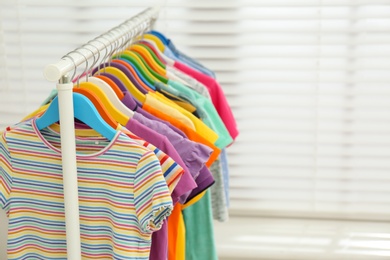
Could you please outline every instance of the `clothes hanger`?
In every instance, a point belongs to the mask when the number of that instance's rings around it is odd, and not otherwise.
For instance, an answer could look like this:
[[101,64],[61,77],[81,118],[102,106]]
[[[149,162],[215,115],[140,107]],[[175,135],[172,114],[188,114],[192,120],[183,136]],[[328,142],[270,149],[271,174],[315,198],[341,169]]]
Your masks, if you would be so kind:
[[164,46],[168,46],[169,44],[169,40],[166,36],[159,32],[155,30],[151,30],[146,33],[151,34],[155,36],[162,42]]
[[157,48],[161,51],[159,52],[164,52],[165,48],[165,44],[162,42],[160,38],[150,32],[147,33],[142,36],[142,39],[147,39],[152,41],[156,44]]
[[97,110],[104,120],[106,122],[114,129],[117,129],[118,123],[119,122],[115,121],[104,106],[103,104],[98,97],[94,94],[92,90],[84,88],[80,88],[75,87],[72,92],[81,94],[88,98],[93,104]]
[[174,66],[175,60],[172,59],[167,56],[162,52],[160,50],[157,46],[155,42],[149,39],[143,38],[145,39],[140,40],[139,42],[146,45],[155,53],[157,57],[160,57],[160,61],[161,61],[165,64],[172,66]]
[[[87,82],[81,82],[74,88],[83,88],[90,89],[100,100],[103,104],[103,105],[107,110],[110,115],[119,123],[122,125],[126,125],[132,115],[130,116],[129,116],[122,112],[119,108],[115,106],[107,96],[105,92],[98,86],[89,81]],[[114,93],[113,93],[115,97],[116,97]],[[124,104],[120,102],[122,105]]]
[[[142,83],[144,82],[139,82],[139,78],[137,77],[136,79],[137,74],[133,71],[133,67],[128,63],[127,62],[122,60],[121,63],[117,62],[116,60],[112,60],[112,61],[104,63],[103,66],[106,67],[113,67],[118,69],[123,72],[130,81],[138,90],[144,94],[148,93],[150,91],[154,91],[145,84]],[[97,68],[93,69],[93,73],[97,73]],[[130,71],[129,69],[128,67],[130,67]],[[127,88],[124,89],[127,90]]]
[[133,111],[136,111],[138,106],[137,102],[136,102],[131,94],[119,79],[113,75],[106,73],[102,73],[97,76],[101,77],[105,78],[107,78],[111,80],[116,83],[121,90],[124,96],[123,97],[121,100],[127,107]]
[[[120,100],[108,83],[99,78],[95,77],[84,77],[79,80],[83,83],[91,83],[99,88],[103,91],[96,90],[95,86],[92,89],[103,102],[102,103],[106,106],[109,113],[113,115],[114,118],[118,118],[118,120],[125,120],[132,117],[134,114],[134,112],[127,108]],[[82,89],[84,85],[87,87],[91,88],[90,84],[85,84],[78,86]],[[119,111],[113,111],[111,105],[118,110]],[[106,103],[108,102],[112,105]],[[105,97],[101,96],[104,95]],[[88,80],[88,82],[85,81]],[[107,102],[106,99],[104,99],[107,98]]]
[[145,47],[146,50],[150,53],[154,60],[158,63],[164,68],[166,63],[162,57],[161,56],[159,52],[160,51],[155,50],[155,47],[151,44],[145,41],[138,41],[137,44],[138,45]]
[[[98,85],[102,85],[101,87],[103,91],[105,91],[107,95],[111,95],[111,91],[106,89],[109,87],[113,90],[116,96],[120,99],[121,99],[125,96],[124,95],[121,90],[115,82],[108,78],[103,76],[101,77],[98,75],[93,76],[96,78],[99,78],[108,84],[109,85],[106,85],[101,82],[96,82],[94,83]],[[94,61],[92,65],[91,64],[91,68],[94,68],[98,60],[99,62],[100,58],[100,52],[98,48],[94,45],[93,46],[92,41],[89,41],[88,43],[82,46],[83,47],[91,52],[94,58]],[[87,47],[88,45],[94,47],[97,51],[98,56],[95,60],[95,56],[93,52],[88,48]],[[107,46],[104,44],[106,48],[106,55],[107,53]],[[100,63],[99,66],[101,65]],[[112,101],[115,102],[117,101]]]
[[123,99],[124,95],[122,91],[119,87],[116,82],[109,78],[109,77],[101,75],[95,75],[92,77],[97,78],[98,78],[106,82],[113,90],[116,95],[120,100]]
[[155,86],[153,85],[149,85],[149,84],[138,70],[129,63],[122,59],[114,59],[113,58],[112,63],[120,64],[126,67],[130,72],[135,82],[133,82],[139,90],[139,87],[135,84],[139,84],[141,88],[142,88],[149,91],[153,91],[155,90]]
[[[120,100],[110,85],[104,81],[98,78],[94,77],[88,77],[89,71],[86,71],[86,76],[78,80],[82,82],[88,82],[92,84],[84,84],[81,86],[78,84],[78,87],[82,88],[84,86],[88,86],[90,88],[95,91],[96,95],[103,101],[103,105],[105,105],[109,113],[111,113],[116,119],[116,117],[120,120],[125,120],[124,117],[131,118],[134,114],[134,112],[127,108]],[[96,60],[94,54],[91,50],[85,47],[90,43],[87,44],[80,47],[91,51],[92,55],[94,59],[93,63],[91,66],[92,69],[100,58],[100,54],[98,51],[98,57]],[[95,85],[100,88],[100,90],[96,90],[95,86],[91,86]],[[76,52],[78,52],[82,55],[77,49],[76,48]],[[103,97],[102,91],[105,95]],[[96,48],[93,44],[92,46]]]
[[157,49],[156,48],[154,42],[150,41],[146,39],[145,39],[137,42],[137,44],[144,46],[147,50],[151,53],[152,57],[156,59],[156,62],[159,62],[163,64],[165,69],[166,62],[164,59],[163,54]]
[[[114,77],[115,81],[120,82],[120,84],[121,88],[125,88],[122,90],[124,91],[128,90],[134,97],[135,94],[135,98],[142,101],[143,99],[141,94],[142,94],[137,88],[137,87],[142,88],[138,86],[135,86],[132,82],[126,75],[127,74],[119,73],[118,74],[118,70],[107,70],[108,67],[119,67],[114,64],[110,64],[113,63],[109,61],[99,65],[98,67],[93,69],[92,74],[94,75],[98,75],[103,73],[107,76]],[[127,40],[123,39],[125,40],[120,44],[116,45],[116,41],[115,44],[115,48],[112,43],[111,46],[110,52],[106,51],[106,54],[102,60],[103,61],[105,61],[114,56],[113,55],[115,50],[117,51],[121,49],[118,47],[124,46]],[[105,45],[107,50],[109,50],[108,49],[104,42],[98,40]],[[120,68],[126,72],[126,68]],[[107,39],[104,36],[103,39]],[[128,74],[130,78],[132,76]]]
[[149,66],[148,64],[142,56],[137,52],[134,52],[133,50],[134,55],[136,55],[143,64],[143,65],[152,75],[156,80],[156,81],[160,81],[166,84],[167,84],[168,80],[165,76],[159,73]]
[[154,85],[154,82],[159,80],[147,69],[147,68],[138,56],[133,52],[126,50],[125,51],[112,58],[115,59],[122,59],[129,63],[135,67],[137,68],[137,69],[148,82],[150,85]]
[[[119,53],[117,57],[126,59],[133,65],[137,67],[138,71],[142,73],[147,80],[149,84],[153,86],[152,89],[155,90],[154,84],[157,80],[163,82],[167,85],[168,80],[165,76],[164,70],[160,68],[158,64],[153,63],[153,59],[150,55],[148,51],[143,48],[139,46],[137,50],[143,52],[143,56],[138,53],[139,52],[129,51],[132,45],[131,43],[130,45],[128,40],[121,46],[125,46],[124,51]],[[148,63],[153,64],[154,68],[151,68]],[[125,48],[129,45],[130,47]],[[151,61],[146,61],[148,59]],[[131,37],[128,38],[131,39]]]
[[147,49],[144,45],[138,44],[133,44],[133,45],[129,47],[129,50],[137,52],[149,66],[152,69],[161,75],[165,75],[165,65],[161,63],[152,51]]
[[[147,50],[152,53],[152,57],[154,57],[159,61],[164,64],[164,69],[162,73],[170,80],[173,80],[180,83],[184,85],[185,85],[189,84],[187,83],[180,78],[179,78],[174,74],[170,71],[166,70],[165,62],[162,57],[158,58],[160,55],[150,42],[143,41],[139,41],[138,44],[143,46]],[[175,62],[175,61],[172,60],[171,66],[173,66]]]
[[[83,56],[86,62],[86,69],[82,75],[87,75],[82,78],[78,77],[77,82],[77,86],[74,88],[84,88],[93,91],[96,96],[97,96],[109,113],[115,120],[121,124],[125,125],[133,115],[135,113],[122,113],[121,109],[125,110],[127,108],[123,104],[117,97],[115,93],[107,83],[101,80],[96,78],[89,81],[89,76],[88,78],[89,72],[88,61],[86,57],[80,52],[76,49],[74,52],[78,53]],[[94,57],[94,61],[91,67],[95,65],[96,61],[95,57],[92,51],[92,57]],[[82,81],[80,84],[80,79]]]
[[[131,46],[131,40],[133,37],[132,32],[130,36],[130,29],[129,31],[126,35],[125,33],[124,41],[122,41],[122,45],[118,43],[118,46],[115,47],[117,52],[114,56],[114,49],[111,50],[109,58],[112,59],[116,59],[114,58],[120,59],[125,57],[126,62],[130,63],[133,67],[135,67],[138,72],[142,73],[142,76],[147,80],[149,88],[155,90],[154,83],[158,80],[148,69],[145,65],[145,64],[141,59],[141,58],[134,53],[127,50],[126,49],[130,44]],[[122,49],[122,51],[119,50]]]
[[[74,117],[87,125],[96,131],[109,140],[113,140],[117,132],[103,119],[91,101],[85,96],[81,94],[77,93],[73,93],[73,103]],[[59,116],[58,97],[55,97],[44,114],[40,117],[36,119],[36,124],[39,131],[59,121]]]
[[[72,93],[73,99],[73,103],[74,117],[79,120],[86,124],[96,131],[109,140],[113,140],[116,134],[116,130],[111,127],[102,117],[99,113],[96,108],[91,101],[87,97],[82,95],[78,93]],[[39,130],[40,130],[53,124],[54,123],[59,121],[59,113],[58,96],[53,99],[53,100],[43,115],[36,120],[36,124]],[[73,61],[74,67],[74,72],[71,78],[73,80],[75,76],[77,67],[73,58],[68,54],[63,57],[63,58],[67,57]],[[84,72],[81,74],[85,74],[88,70],[88,62],[86,57],[82,54],[76,50],[76,52],[80,53],[85,58],[86,64]]]
[[99,74],[97,73],[93,75],[96,77],[103,77],[102,79],[104,80],[104,77],[109,78],[111,80],[118,86],[122,93],[127,92],[125,91],[129,91],[127,89],[121,81],[116,77],[115,76],[108,73],[104,73],[104,72]]
[[119,79],[125,86],[135,99],[137,99],[140,103],[144,103],[146,98],[144,94],[137,89],[122,71],[114,67],[108,66],[110,67],[103,68],[96,72],[97,73],[108,73],[113,75]]
[[[179,82],[185,85],[187,85],[187,84],[171,72],[167,70],[166,69],[165,63],[166,63],[161,57],[160,59],[162,60],[160,61],[164,63],[164,75],[169,79],[171,79]],[[152,56],[157,58],[157,57],[161,56],[157,53],[159,52],[148,42],[144,41],[140,41],[139,44],[144,46],[146,48],[144,49],[150,50],[148,51],[154,54]],[[172,66],[174,65],[175,61],[172,60],[171,65]]]
[[[106,67],[113,67],[118,69],[123,72],[133,85],[141,92],[145,94],[150,90],[152,90],[148,87],[144,87],[144,85],[140,85],[136,78],[134,76],[133,72],[129,70],[126,66],[117,62],[110,61],[103,64]],[[98,71],[95,68],[94,73]],[[131,65],[127,63],[127,65],[131,67]]]

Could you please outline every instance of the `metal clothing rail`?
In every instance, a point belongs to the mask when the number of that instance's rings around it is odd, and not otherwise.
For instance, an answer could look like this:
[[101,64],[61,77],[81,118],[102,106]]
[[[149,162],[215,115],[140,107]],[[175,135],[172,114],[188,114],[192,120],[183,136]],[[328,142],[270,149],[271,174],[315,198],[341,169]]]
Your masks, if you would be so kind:
[[117,46],[125,40],[130,40],[140,35],[146,29],[150,28],[157,18],[160,7],[155,7],[147,9],[87,43],[95,48],[92,49],[80,48],[69,53],[56,63],[47,65],[44,70],[44,75],[47,80],[52,81],[58,81],[57,86],[58,93],[60,126],[63,182],[65,214],[67,252],[67,258],[71,260],[81,260],[81,248],[80,227],[79,212],[78,191],[75,138],[73,96],[72,93],[73,83],[68,73],[74,70],[74,76],[78,65],[86,64],[88,59],[93,58],[100,57],[100,52],[105,50],[105,53]]

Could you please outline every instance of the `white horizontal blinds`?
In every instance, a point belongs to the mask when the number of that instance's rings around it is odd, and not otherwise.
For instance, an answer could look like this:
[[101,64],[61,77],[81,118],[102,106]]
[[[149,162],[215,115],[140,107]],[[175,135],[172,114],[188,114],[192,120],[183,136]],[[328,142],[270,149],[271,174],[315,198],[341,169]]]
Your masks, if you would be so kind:
[[[268,5],[241,9],[240,12],[248,13],[248,20],[241,14],[243,32],[238,35],[235,42],[243,41],[234,56],[238,56],[239,62],[218,73],[237,115],[241,132],[241,136],[235,146],[230,149],[232,173],[232,212],[256,212],[260,214],[293,215],[299,216],[385,218],[389,216],[390,188],[389,170],[390,166],[390,72],[389,53],[390,5],[360,4],[356,1],[344,2],[344,5],[327,5],[327,1],[312,1],[310,5],[274,6],[270,0]],[[226,60],[221,56],[210,60],[216,66],[229,61],[230,53],[225,53]],[[213,35],[222,42],[232,35]]]
[[[231,213],[295,216],[382,218],[389,218],[390,186],[390,37],[390,0],[353,0],[248,0],[200,1],[166,0],[156,26],[172,39],[177,46],[215,71],[236,116],[241,134],[229,151],[231,174]],[[54,85],[43,79],[42,70],[45,65],[58,59],[62,55],[148,6],[154,5],[155,1],[129,1],[127,10],[123,1],[4,1],[0,2],[0,74],[0,127],[13,123],[40,103]]]
[[191,5],[186,1],[172,1],[178,6],[189,4],[188,8],[169,8],[166,16],[179,22],[169,24],[168,33],[177,45],[215,70],[236,116],[241,134],[236,143],[229,150],[231,177],[231,213],[237,214],[374,219],[387,219],[390,215],[390,159],[390,1],[263,1],[197,1]]

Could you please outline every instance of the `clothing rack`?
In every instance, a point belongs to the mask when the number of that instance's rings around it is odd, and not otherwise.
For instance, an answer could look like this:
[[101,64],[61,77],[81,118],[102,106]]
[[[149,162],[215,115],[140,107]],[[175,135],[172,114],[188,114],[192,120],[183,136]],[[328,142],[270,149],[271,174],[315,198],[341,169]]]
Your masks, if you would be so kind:
[[[106,54],[112,54],[110,51],[120,44],[128,40],[134,39],[146,30],[151,28],[158,16],[160,8],[156,7],[147,9],[87,43],[89,45],[94,47],[90,49],[83,47],[77,49],[64,56],[61,60],[53,64],[47,65],[44,70],[44,75],[47,80],[58,82],[56,86],[58,91],[59,112],[59,116],[61,124],[60,128],[63,180],[65,215],[67,250],[67,258],[73,260],[81,260],[81,247],[78,193],[77,170],[73,103],[73,85],[72,81],[78,65],[85,64],[86,68],[85,71],[89,70],[87,60],[91,58],[96,59],[97,54],[99,58],[101,53],[104,49]],[[67,74],[74,70],[72,78]],[[110,55],[106,55],[108,59]]]

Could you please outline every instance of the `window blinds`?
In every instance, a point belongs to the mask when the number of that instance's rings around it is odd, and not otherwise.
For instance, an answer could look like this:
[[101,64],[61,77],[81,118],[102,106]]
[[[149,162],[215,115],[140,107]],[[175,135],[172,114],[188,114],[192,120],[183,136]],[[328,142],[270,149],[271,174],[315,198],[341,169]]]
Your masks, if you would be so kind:
[[[170,37],[179,48],[215,71],[236,116],[241,133],[235,144],[228,149],[231,174],[231,214],[374,219],[387,219],[390,215],[390,41],[390,1],[386,0],[249,0],[199,1],[167,0],[160,3],[167,7],[162,10],[156,27]],[[38,105],[55,85],[43,79],[42,70],[45,65],[59,59],[58,55],[72,49],[143,9],[157,3],[153,1],[127,1],[128,8],[123,7],[123,1],[2,1],[0,11],[0,128],[15,122]]]

